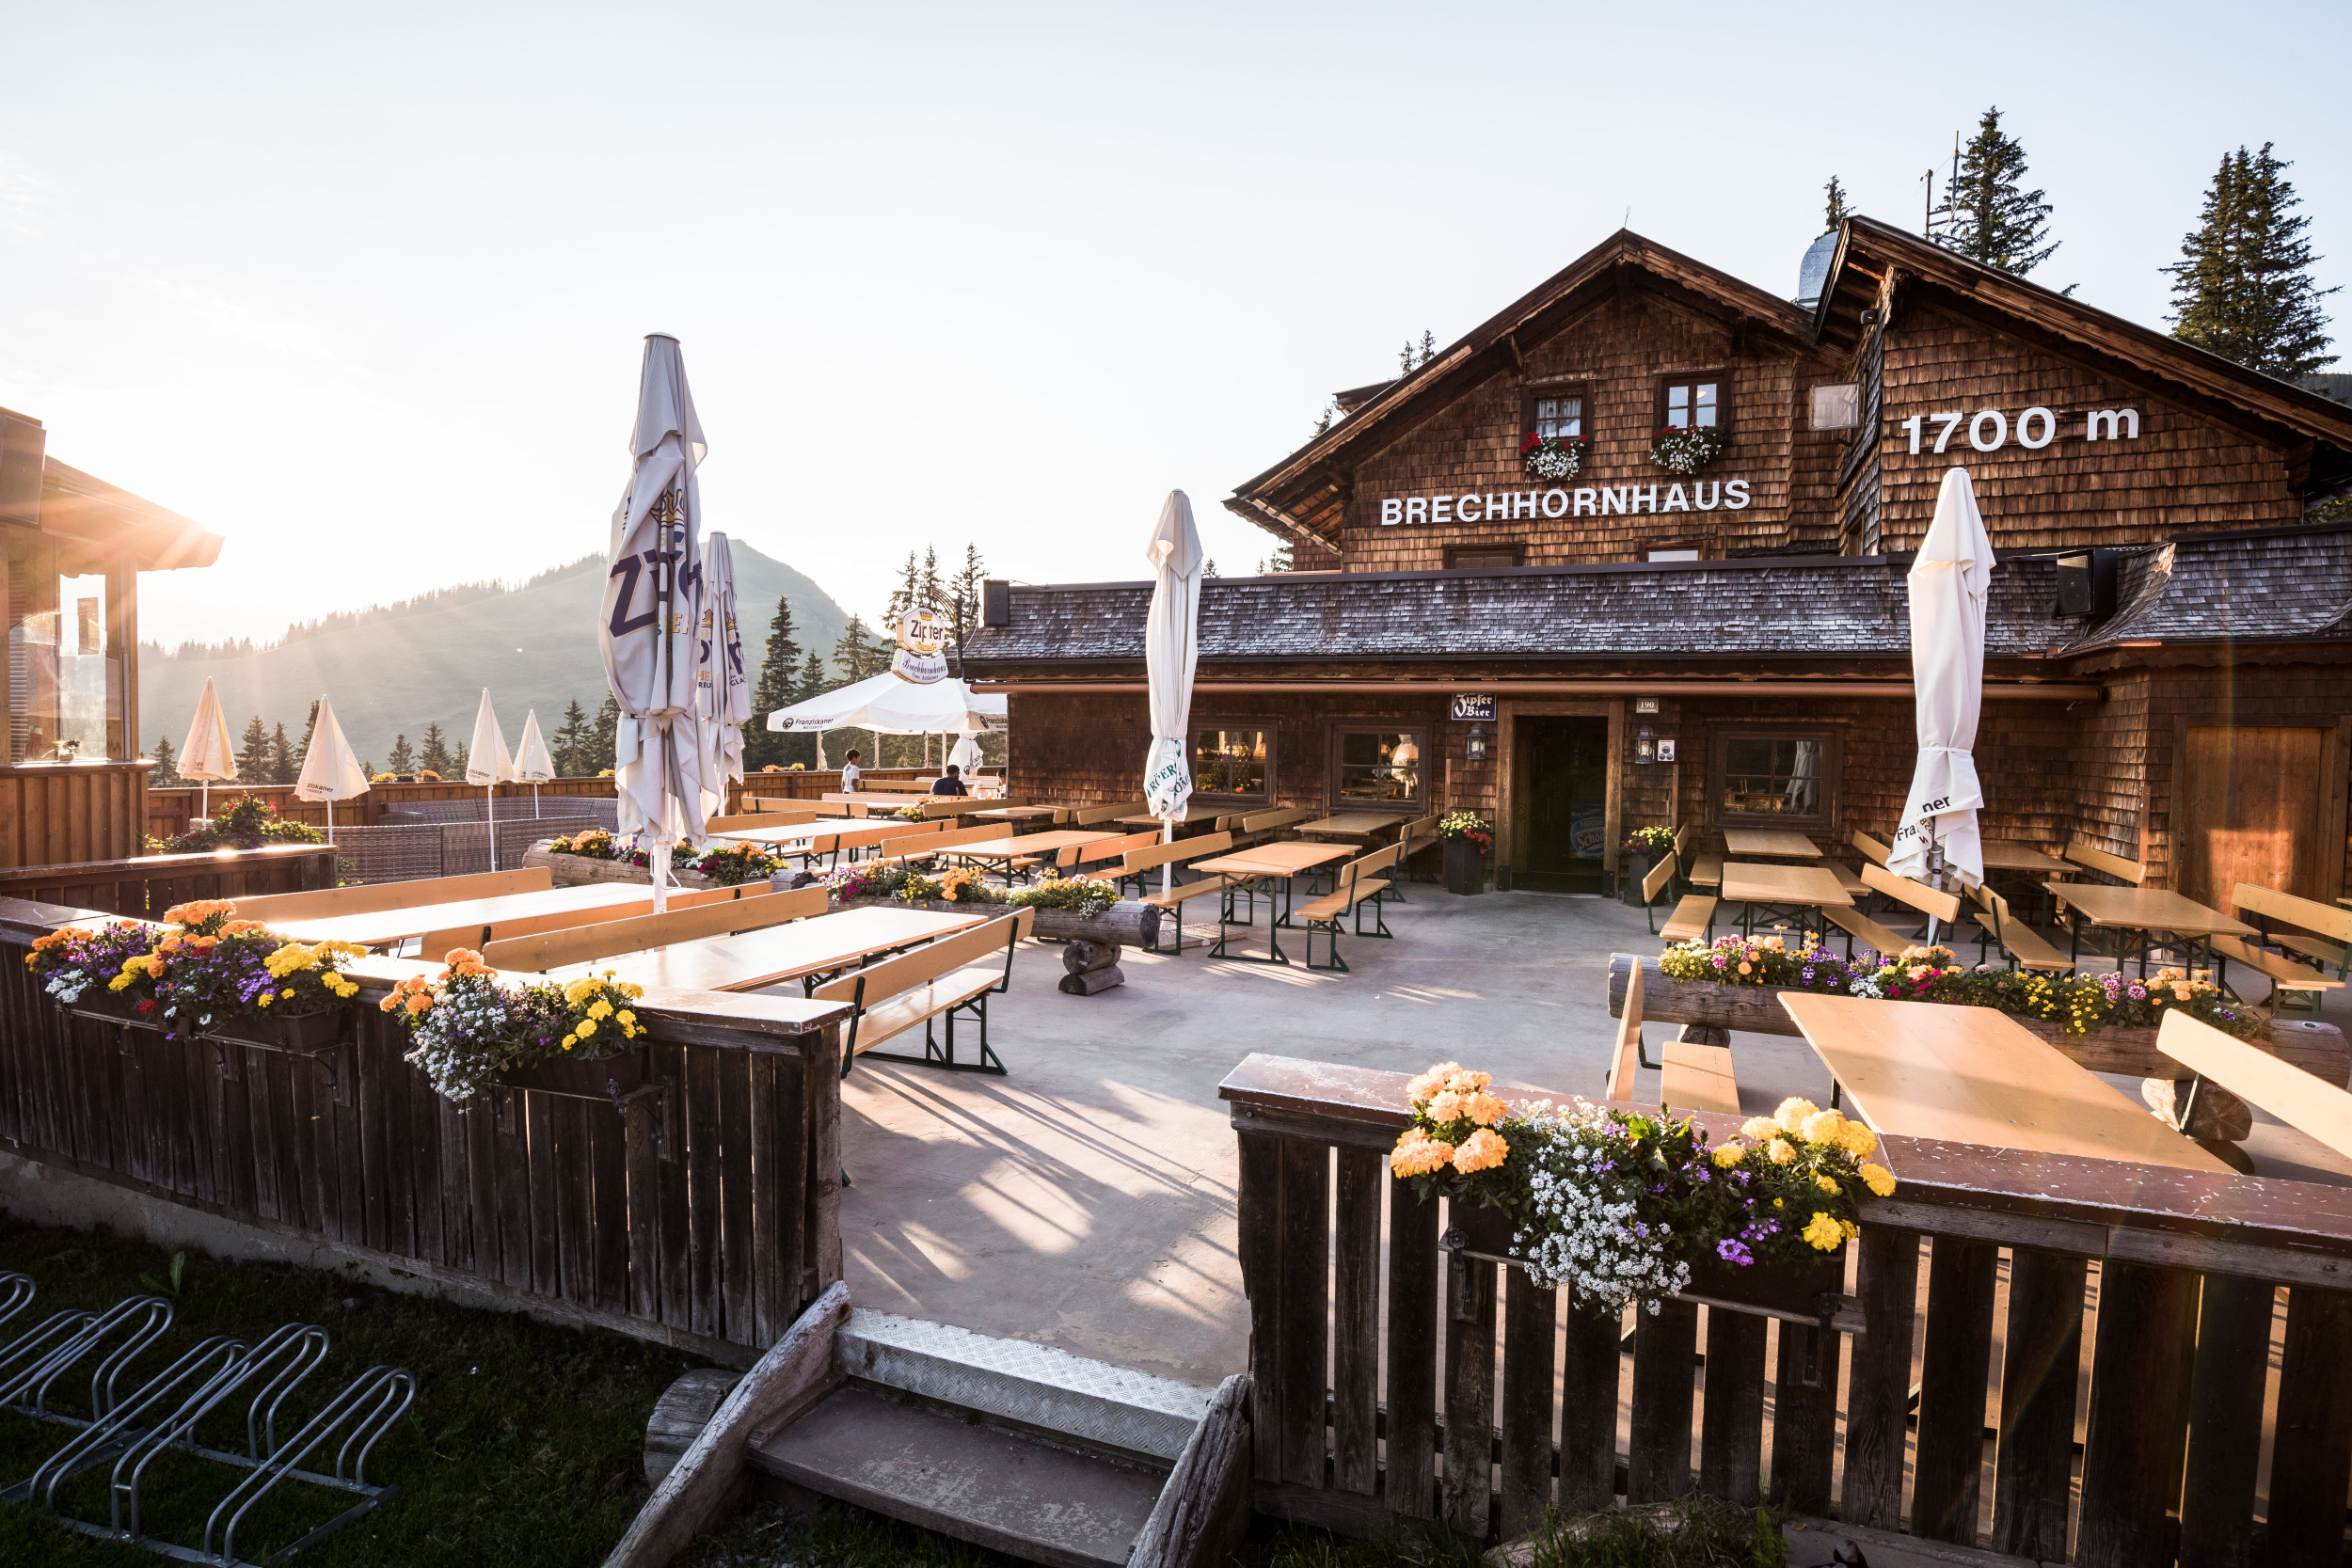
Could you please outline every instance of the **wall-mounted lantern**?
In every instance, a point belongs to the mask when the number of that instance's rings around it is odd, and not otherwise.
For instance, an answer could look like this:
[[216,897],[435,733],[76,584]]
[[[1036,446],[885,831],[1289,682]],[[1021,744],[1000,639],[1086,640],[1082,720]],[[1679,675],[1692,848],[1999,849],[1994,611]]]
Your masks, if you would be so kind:
[[1656,761],[1656,737],[1649,726],[1645,725],[1639,730],[1635,742],[1634,760],[1637,765],[1649,765]]
[[1482,763],[1487,759],[1487,745],[1483,726],[1472,725],[1467,740],[1467,758],[1471,763]]

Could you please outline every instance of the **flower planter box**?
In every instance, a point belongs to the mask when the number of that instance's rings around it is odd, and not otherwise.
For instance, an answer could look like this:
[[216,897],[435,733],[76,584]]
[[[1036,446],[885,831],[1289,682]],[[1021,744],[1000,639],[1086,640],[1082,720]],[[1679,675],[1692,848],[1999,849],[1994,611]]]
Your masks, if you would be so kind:
[[[1086,917],[1067,910],[1039,908],[1032,934],[1041,939],[1087,942],[1124,946],[1153,946],[1162,923],[1162,910],[1136,900],[1121,900],[1095,917]],[[924,910],[953,913],[980,913],[988,919],[1014,912],[1020,907],[1002,903],[971,904],[934,900],[915,903],[890,897],[864,897],[836,901],[836,909],[871,907]]]
[[1448,892],[1463,896],[1484,892],[1484,856],[1475,844],[1467,839],[1448,839],[1443,842],[1443,867],[1444,884]]
[[188,1020],[164,1018],[160,1013],[139,1014],[137,1005],[110,994],[98,1001],[86,993],[83,999],[63,1008],[68,1014],[153,1031],[170,1037],[212,1039],[294,1055],[314,1055],[346,1042],[345,1021],[351,1009],[334,1008],[260,1019],[225,1018],[200,1029]]
[[505,1069],[500,1080],[504,1086],[560,1097],[616,1102],[646,1085],[646,1053],[640,1049],[597,1058],[563,1057]]
[[[633,883],[651,887],[651,867],[549,850],[546,840],[527,849],[522,863],[527,867],[546,866],[550,872],[553,885],[563,887],[610,883]],[[719,885],[698,872],[679,871],[671,879],[673,885],[689,889],[701,889]]]
[[1693,1264],[1692,1277],[1683,1293],[1684,1298],[1754,1308],[1784,1319],[1818,1321],[1835,1315],[1842,1304],[1846,1251],[1843,1245],[1834,1252],[1818,1255],[1818,1261],[1802,1264],[1761,1262],[1743,1267],[1715,1259],[1701,1259]]

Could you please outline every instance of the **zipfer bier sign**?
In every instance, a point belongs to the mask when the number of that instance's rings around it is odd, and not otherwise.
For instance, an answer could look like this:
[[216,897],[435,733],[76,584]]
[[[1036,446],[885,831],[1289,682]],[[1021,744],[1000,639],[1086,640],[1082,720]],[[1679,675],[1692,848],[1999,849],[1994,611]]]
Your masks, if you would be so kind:
[[1451,717],[1454,722],[1492,722],[1496,721],[1495,698],[1490,694],[1469,694],[1457,693],[1452,697]]

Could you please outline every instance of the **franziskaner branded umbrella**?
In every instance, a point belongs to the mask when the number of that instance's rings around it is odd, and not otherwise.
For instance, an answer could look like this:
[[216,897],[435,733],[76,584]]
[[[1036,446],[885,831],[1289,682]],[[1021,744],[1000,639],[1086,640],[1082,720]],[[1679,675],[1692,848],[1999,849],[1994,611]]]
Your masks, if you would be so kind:
[[[1189,706],[1197,662],[1199,597],[1204,558],[1186,495],[1172,490],[1147,542],[1146,558],[1154,571],[1154,587],[1147,619],[1146,646],[1152,737],[1144,768],[1144,792],[1149,813],[1164,821],[1164,842],[1171,842],[1193,788],[1186,752]],[[1172,886],[1172,864],[1163,867],[1164,894]]]
[[1969,888],[1982,883],[1983,870],[1978,815],[1984,799],[1972,754],[1981,706],[1987,601],[1994,556],[1967,471],[1955,466],[1944,478],[1934,515],[1907,579],[1913,656],[1917,758],[1915,775],[1886,865],[1893,874],[1937,882],[1949,871]]
[[235,758],[223,710],[213,679],[207,676],[177,764],[180,776],[201,783],[199,817],[209,817],[209,782],[233,780],[238,776]]
[[295,786],[297,799],[326,802],[328,843],[333,843],[332,802],[353,798],[370,789],[370,780],[347,742],[326,697],[322,695],[311,729],[309,747]]
[[704,553],[704,594],[697,649],[699,710],[704,727],[702,770],[706,811],[723,811],[726,784],[744,779],[742,726],[752,716],[751,688],[746,676],[729,543],[724,533],[712,532]]

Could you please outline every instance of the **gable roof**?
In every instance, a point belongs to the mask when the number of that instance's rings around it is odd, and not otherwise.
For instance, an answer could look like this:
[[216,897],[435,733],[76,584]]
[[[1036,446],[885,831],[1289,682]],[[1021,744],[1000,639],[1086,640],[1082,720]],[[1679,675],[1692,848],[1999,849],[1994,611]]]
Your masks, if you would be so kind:
[[2143,386],[2200,414],[2289,450],[2290,471],[2298,488],[2328,486],[2352,477],[2352,407],[2025,279],[1972,261],[1920,236],[1865,216],[1846,221],[1809,328],[1816,341],[1834,348],[1850,349],[1864,335],[1863,311],[1878,307],[1891,277],[1897,313],[1907,296],[1927,296],[1940,309],[1976,319],[2122,382]]
[[1335,546],[1354,464],[1360,456],[1392,440],[1500,368],[1518,365],[1524,351],[1557,332],[1576,317],[1637,287],[1736,328],[1774,334],[1800,348],[1810,347],[1814,322],[1794,304],[1628,230],[1621,230],[1407,374],[1389,383],[1350,389],[1340,401],[1363,394],[1338,422],[1281,462],[1238,486],[1226,507],[1282,538]]

